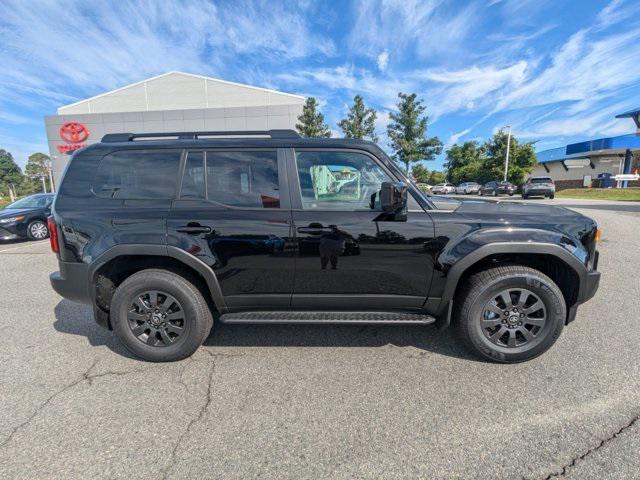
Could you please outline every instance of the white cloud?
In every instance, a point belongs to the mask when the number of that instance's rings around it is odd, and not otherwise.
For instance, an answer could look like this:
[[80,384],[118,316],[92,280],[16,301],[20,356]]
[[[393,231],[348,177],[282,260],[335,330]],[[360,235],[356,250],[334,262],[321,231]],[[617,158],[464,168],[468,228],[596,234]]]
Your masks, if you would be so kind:
[[471,128],[468,128],[461,131],[455,133],[450,136],[446,143],[444,148],[445,150],[455,144],[463,137],[467,135],[471,130]]
[[377,58],[377,65],[380,71],[383,72],[387,69],[388,64],[389,60],[389,54],[387,50],[385,50],[379,54]]
[[427,88],[427,96],[431,99],[434,115],[441,115],[462,110],[470,110],[489,105],[494,102],[496,98],[506,94],[508,90],[520,85],[525,79],[528,66],[527,62],[521,61],[503,68],[492,65],[479,67],[475,66],[460,70],[439,70],[433,69],[415,72],[413,77],[430,82],[433,86]]
[[146,0],[124,2],[93,2],[89,9],[82,0],[69,0],[62,9],[56,2],[41,2],[37,5],[19,0],[3,0],[0,27],[3,33],[0,61],[4,73],[0,83],[0,101],[19,103],[21,98],[28,98],[30,91],[36,90],[50,99],[52,104],[60,104],[59,96],[72,91],[90,95],[170,70],[183,70],[222,75],[229,70],[237,80],[244,70],[231,68],[239,63],[238,56],[259,58],[264,62],[270,59],[293,59],[315,55],[331,55],[336,51],[333,41],[312,31],[307,22],[304,6],[266,2],[235,2],[220,7],[206,0],[169,0],[161,2]]

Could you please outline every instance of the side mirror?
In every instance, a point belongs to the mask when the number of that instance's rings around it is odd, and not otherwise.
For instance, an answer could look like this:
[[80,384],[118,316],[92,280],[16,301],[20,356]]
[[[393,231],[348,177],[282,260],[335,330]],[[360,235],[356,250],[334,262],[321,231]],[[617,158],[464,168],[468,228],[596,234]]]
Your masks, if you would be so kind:
[[380,195],[380,202],[383,213],[384,211],[386,221],[406,221],[407,217],[407,204],[408,186],[402,182],[383,182],[381,186]]

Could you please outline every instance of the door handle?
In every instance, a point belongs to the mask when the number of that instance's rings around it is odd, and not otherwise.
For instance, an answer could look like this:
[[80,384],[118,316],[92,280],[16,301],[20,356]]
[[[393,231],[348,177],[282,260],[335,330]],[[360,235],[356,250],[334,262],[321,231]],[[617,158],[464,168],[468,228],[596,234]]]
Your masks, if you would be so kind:
[[196,225],[187,225],[176,228],[176,231],[183,233],[193,234],[210,233],[212,230],[212,228],[208,226]]

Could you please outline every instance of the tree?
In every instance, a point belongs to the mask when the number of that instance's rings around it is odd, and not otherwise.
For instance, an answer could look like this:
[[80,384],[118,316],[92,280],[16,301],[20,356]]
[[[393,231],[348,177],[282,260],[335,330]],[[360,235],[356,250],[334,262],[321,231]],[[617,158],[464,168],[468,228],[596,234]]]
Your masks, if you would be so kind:
[[366,108],[362,96],[356,94],[353,105],[350,107],[346,118],[341,120],[338,125],[343,131],[345,138],[352,138],[359,139],[368,138],[375,142],[379,141],[375,131],[375,122],[377,115],[373,108]]
[[468,141],[461,145],[454,144],[446,153],[447,155],[444,166],[447,171],[448,177],[452,183],[457,184],[467,181],[478,181],[482,175],[483,170],[484,152],[484,147],[477,142],[473,141]]
[[[532,143],[526,143],[520,144],[515,136],[511,136],[507,180],[517,185],[521,185],[534,168],[537,163],[537,158]],[[484,164],[483,172],[486,173],[486,181],[497,179],[503,179],[508,134],[501,129],[490,140],[485,143],[486,158]]]
[[43,187],[47,184],[41,180],[49,177],[50,161],[50,157],[45,154],[37,152],[29,156],[25,169],[25,174],[31,181],[31,189],[33,192],[41,190],[41,181]]
[[17,189],[22,186],[23,176],[19,167],[15,162],[11,154],[5,150],[0,149],[0,191],[3,194],[9,194],[10,189],[15,194]]
[[435,171],[436,170],[429,171],[424,165],[420,164],[416,164],[412,169],[412,175],[416,182],[420,184],[424,183],[425,184],[434,185],[438,183],[442,183],[446,181],[446,176],[443,172]]
[[427,137],[428,117],[422,115],[426,109],[418,99],[416,94],[407,94],[399,93],[398,111],[390,113],[391,122],[387,128],[388,135],[391,141],[390,145],[394,152],[393,159],[405,164],[405,170],[408,174],[410,163],[425,160],[433,160],[442,150],[442,142],[436,137]]
[[298,118],[299,123],[296,124],[296,128],[301,135],[305,137],[330,137],[331,133],[327,124],[324,123],[324,116],[321,112],[317,111],[318,107],[318,101],[313,97],[308,97],[303,108],[303,113]]

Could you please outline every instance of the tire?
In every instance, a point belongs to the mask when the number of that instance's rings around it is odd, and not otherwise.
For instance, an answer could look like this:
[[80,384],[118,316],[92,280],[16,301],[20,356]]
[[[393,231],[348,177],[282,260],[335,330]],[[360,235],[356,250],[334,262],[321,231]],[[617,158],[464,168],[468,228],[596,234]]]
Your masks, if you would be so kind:
[[555,194],[551,194],[550,196],[549,194],[549,199],[554,199],[555,198]]
[[492,194],[495,198],[496,196],[497,198],[498,194],[497,190],[494,190]]
[[511,197],[515,194],[513,193],[512,193],[507,194]]
[[49,237],[49,233],[47,223],[40,220],[35,220],[30,222],[27,228],[27,235],[29,240],[43,240]]
[[[199,348],[209,334],[213,324],[212,313],[203,295],[195,285],[183,277],[175,273],[158,269],[149,269],[135,273],[119,285],[111,301],[111,321],[114,332],[130,352],[144,360],[154,362],[165,362],[181,360],[190,356]],[[152,299],[155,291],[155,303]],[[167,318],[161,318],[164,312]]]
[[479,192],[479,196],[483,196],[483,192],[481,189]]
[[522,199],[526,199],[524,200],[528,199],[528,195],[527,195],[523,193],[522,195]]
[[[562,332],[566,318],[566,307],[564,298],[558,286],[548,277],[539,271],[528,267],[514,265],[491,268],[472,275],[465,284],[459,294],[455,315],[456,329],[462,341],[470,351],[482,358],[501,363],[515,363],[533,359],[548,350],[555,342]],[[527,297],[519,313],[508,308],[505,301],[496,302],[496,298],[503,299],[501,292],[509,291],[509,301],[515,305],[524,293]],[[495,313],[487,308],[497,307],[501,314]],[[523,329],[529,330],[528,340],[523,333]],[[528,309],[535,309],[522,317],[522,313]],[[508,312],[508,317],[504,316],[504,312]],[[535,326],[530,322],[537,322]],[[540,302],[541,307],[536,309]]]

